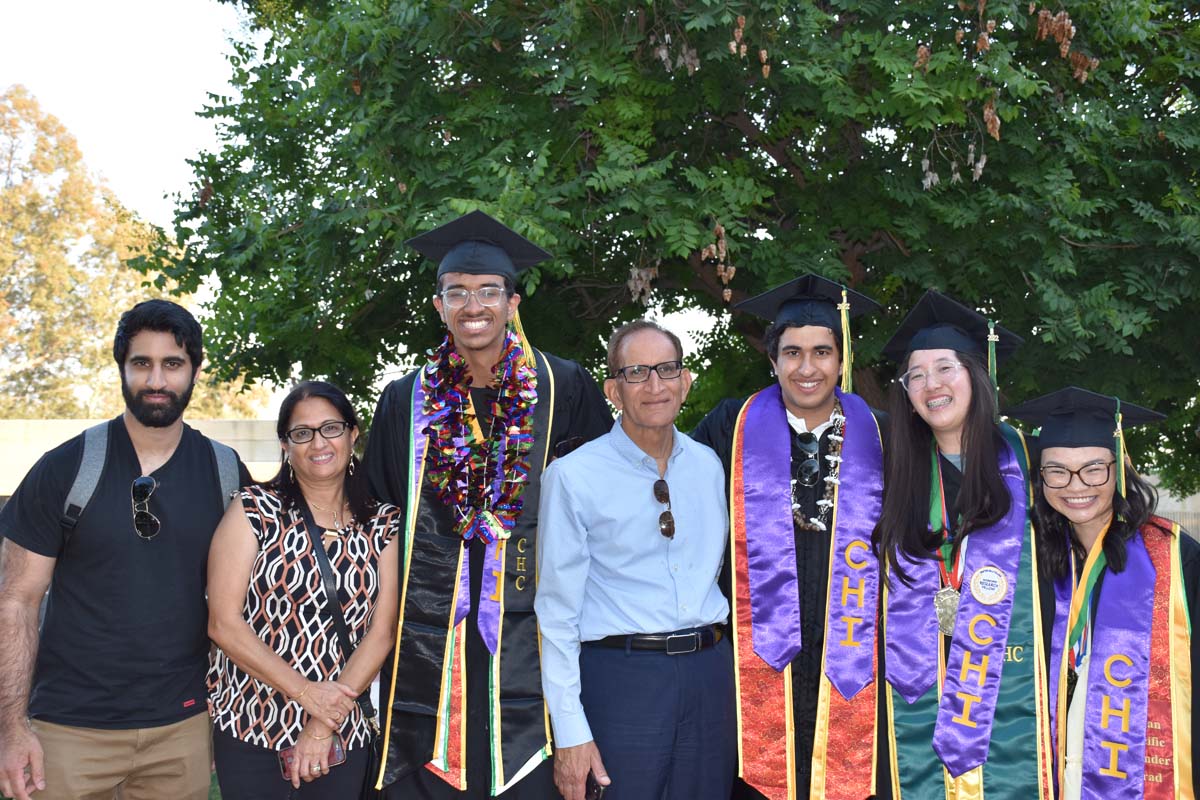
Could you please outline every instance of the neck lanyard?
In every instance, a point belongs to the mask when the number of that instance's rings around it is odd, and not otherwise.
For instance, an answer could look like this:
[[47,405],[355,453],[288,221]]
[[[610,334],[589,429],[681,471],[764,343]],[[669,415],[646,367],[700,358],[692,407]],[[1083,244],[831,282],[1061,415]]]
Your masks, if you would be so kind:
[[1103,549],[1103,544],[1112,522],[1111,516],[1087,556],[1078,580],[1075,580],[1075,554],[1072,546],[1070,557],[1072,578],[1075,582],[1073,588],[1071,605],[1068,622],[1069,666],[1073,671],[1087,654],[1092,602],[1096,582],[1107,564],[1107,559]]
[[961,570],[962,552],[964,548],[960,546],[956,552],[951,534],[947,508],[945,501],[944,486],[940,464],[940,451],[936,444],[931,448],[930,507],[930,527],[931,531],[943,530],[943,541],[939,548],[941,555],[939,567],[943,584],[957,590],[961,587],[962,575]]

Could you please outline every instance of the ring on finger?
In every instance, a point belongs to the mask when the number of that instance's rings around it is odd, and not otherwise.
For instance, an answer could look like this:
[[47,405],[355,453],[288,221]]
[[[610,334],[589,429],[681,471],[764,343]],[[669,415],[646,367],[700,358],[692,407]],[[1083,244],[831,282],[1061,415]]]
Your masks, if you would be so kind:
[[310,768],[310,774],[320,774],[322,771],[320,764],[313,764]]

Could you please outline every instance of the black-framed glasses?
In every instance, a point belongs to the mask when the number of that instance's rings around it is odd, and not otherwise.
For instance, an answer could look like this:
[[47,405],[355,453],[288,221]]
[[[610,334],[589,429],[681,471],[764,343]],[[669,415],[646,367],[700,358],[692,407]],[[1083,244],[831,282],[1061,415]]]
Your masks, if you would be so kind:
[[1078,476],[1083,485],[1090,487],[1096,487],[1103,486],[1109,481],[1114,461],[1105,462],[1097,462],[1086,464],[1078,470],[1071,470],[1062,466],[1043,466],[1040,471],[1043,483],[1047,488],[1065,488],[1069,486],[1073,476]]
[[661,380],[672,380],[680,377],[683,367],[682,360],[672,360],[653,365],[629,365],[618,369],[614,377],[621,377],[628,383],[639,383],[648,381],[651,373],[656,372]]
[[941,384],[948,384],[954,380],[962,366],[961,362],[945,359],[938,360],[928,369],[918,367],[909,370],[899,376],[898,380],[906,391],[919,391],[926,386],[931,375],[936,377]]
[[819,456],[819,438],[811,432],[805,432],[797,435],[796,440],[805,456],[804,460],[798,465],[795,477],[796,481],[806,487],[813,487],[818,483],[820,471]]
[[505,288],[494,286],[485,286],[475,290],[469,290],[462,288],[454,288],[445,290],[440,293],[443,304],[448,308],[456,310],[467,307],[471,297],[475,297],[480,306],[487,307],[497,307],[505,298],[507,294]]
[[304,444],[312,441],[318,431],[325,440],[340,438],[351,427],[350,423],[343,421],[327,422],[316,428],[304,426],[298,426],[286,431],[285,436],[292,444]]
[[653,494],[656,501],[668,507],[661,513],[659,519],[659,531],[666,538],[673,539],[675,532],[675,524],[671,508],[669,489],[667,482],[661,478],[656,480],[653,486]]
[[131,486],[131,499],[134,528],[138,536],[147,541],[153,539],[159,532],[161,528],[160,520],[149,511],[149,500],[158,485],[156,480],[149,476],[140,476],[134,480]]

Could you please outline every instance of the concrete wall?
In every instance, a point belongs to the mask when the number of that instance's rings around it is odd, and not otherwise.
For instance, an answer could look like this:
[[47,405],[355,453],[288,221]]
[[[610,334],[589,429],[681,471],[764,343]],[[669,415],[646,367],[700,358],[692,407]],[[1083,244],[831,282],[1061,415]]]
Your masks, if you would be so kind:
[[[26,473],[42,454],[102,420],[61,420],[0,420],[0,451],[4,456],[0,461],[0,502],[11,495]],[[280,449],[274,431],[274,422],[270,420],[200,420],[186,419],[187,423],[206,435],[228,445],[237,451],[255,479],[271,478],[278,468]]]

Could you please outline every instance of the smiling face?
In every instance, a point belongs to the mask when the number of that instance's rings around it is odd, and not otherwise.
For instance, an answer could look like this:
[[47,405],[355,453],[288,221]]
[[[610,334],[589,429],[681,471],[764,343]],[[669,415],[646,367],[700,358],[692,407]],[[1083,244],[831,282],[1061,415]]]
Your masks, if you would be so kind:
[[[285,438],[280,445],[287,456],[298,479],[306,483],[313,483],[336,478],[340,479],[346,472],[358,434],[358,428],[351,428],[337,438],[328,439],[318,431],[308,443],[295,444]],[[287,425],[288,432],[300,426],[318,429],[326,423],[344,421],[342,416],[328,400],[320,397],[308,397],[296,404]]]
[[777,358],[772,361],[787,409],[795,416],[804,418],[810,429],[830,418],[834,407],[834,390],[840,378],[841,361],[832,331],[824,326],[807,325],[785,329],[781,335]]
[[[1101,486],[1086,486],[1078,474],[1071,475],[1069,484],[1062,488],[1053,488],[1045,485],[1044,479],[1042,488],[1046,499],[1052,508],[1063,516],[1075,527],[1103,527],[1112,516],[1116,482],[1114,478],[1115,467],[1107,466],[1107,478]],[[1097,478],[1104,477],[1100,472],[1100,467],[1111,464],[1115,458],[1113,452],[1103,447],[1094,446],[1090,447],[1049,447],[1043,451],[1041,461],[1042,470],[1061,468],[1078,472],[1091,467]],[[1089,482],[1097,482],[1095,478],[1089,477]]]
[[[673,425],[692,383],[690,374],[685,368],[677,378],[665,380],[652,370],[647,381],[631,384],[622,377],[610,378],[605,381],[604,388],[607,397],[622,415],[622,425],[631,438],[637,439],[639,434],[667,430]],[[659,331],[647,329],[633,332],[621,344],[618,362],[623,367],[634,365],[653,366],[664,362],[677,361],[680,356],[671,340]]]
[[953,454],[960,453],[961,436],[972,398],[970,375],[966,366],[962,365],[956,352],[948,349],[914,351],[909,359],[907,373],[911,376],[923,376],[923,380],[911,380],[906,394],[915,412],[923,419],[933,432],[943,450]]
[[179,420],[191,397],[196,371],[184,346],[176,342],[174,333],[152,330],[143,330],[132,337],[121,373],[123,396],[128,410],[139,423],[148,427],[168,427]]
[[[489,307],[481,305],[475,295],[469,296],[466,306],[456,309],[447,308],[440,293],[432,301],[441,318],[454,338],[455,347],[465,355],[470,352],[484,352],[494,349],[499,352],[508,323],[515,313],[520,301],[520,296],[515,294],[503,298],[497,306]],[[483,275],[449,272],[441,277],[441,290],[462,289],[471,292],[487,287],[504,289],[504,279],[498,275]]]

